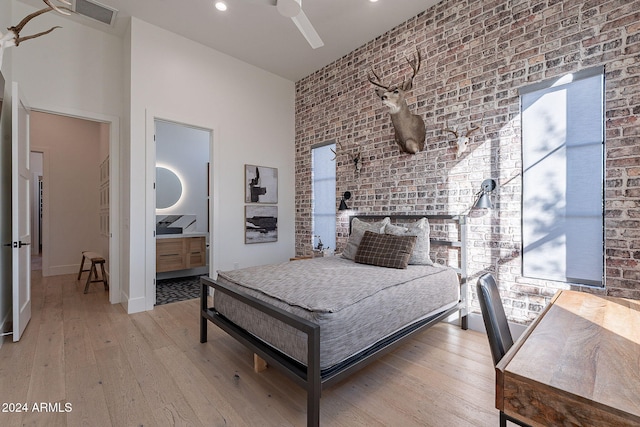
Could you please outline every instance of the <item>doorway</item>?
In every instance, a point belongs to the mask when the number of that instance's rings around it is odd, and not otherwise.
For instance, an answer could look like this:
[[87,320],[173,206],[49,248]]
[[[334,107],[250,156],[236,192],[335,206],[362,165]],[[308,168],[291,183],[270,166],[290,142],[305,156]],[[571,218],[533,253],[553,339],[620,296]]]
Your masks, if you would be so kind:
[[200,294],[199,277],[203,275],[209,275],[211,263],[210,248],[210,192],[212,130],[166,120],[154,118],[155,144],[155,305],[195,298]]
[[44,153],[31,150],[30,155],[31,189],[31,271],[42,271],[42,220],[43,198],[43,179]]
[[39,232],[38,244],[32,246],[32,256],[41,258],[42,276],[51,276],[77,273],[80,264],[82,251],[88,250],[101,253],[107,260],[110,289],[108,296],[111,303],[120,303],[119,267],[117,246],[118,236],[111,231],[117,228],[117,215],[111,214],[118,205],[117,183],[118,179],[118,123],[117,118],[88,114],[84,116],[55,112],[33,110],[30,129],[32,146],[31,155],[32,165],[42,164],[35,174],[39,176],[32,188],[32,224]]

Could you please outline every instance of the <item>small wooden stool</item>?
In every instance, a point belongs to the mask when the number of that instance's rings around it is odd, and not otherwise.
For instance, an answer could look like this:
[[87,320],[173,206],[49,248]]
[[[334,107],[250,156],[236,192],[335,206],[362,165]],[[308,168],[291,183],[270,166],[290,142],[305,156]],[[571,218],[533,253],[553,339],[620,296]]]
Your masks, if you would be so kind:
[[[103,282],[105,291],[109,289],[104,266],[106,260],[99,254],[94,252],[84,251],[82,253],[82,259],[77,281],[81,279],[81,274],[85,271],[89,272],[84,291],[85,295],[88,291],[90,283],[99,282]],[[101,268],[102,278],[99,280],[97,271],[96,264],[99,264]],[[91,262],[89,269],[83,269],[85,260],[90,260]],[[92,277],[92,274],[95,279],[91,281]]]

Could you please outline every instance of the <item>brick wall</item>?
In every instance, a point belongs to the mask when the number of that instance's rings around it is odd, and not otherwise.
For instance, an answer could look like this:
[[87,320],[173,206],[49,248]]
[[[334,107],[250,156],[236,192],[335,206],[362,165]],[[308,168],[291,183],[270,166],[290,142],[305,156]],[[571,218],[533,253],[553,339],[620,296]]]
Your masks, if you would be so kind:
[[[497,275],[508,315],[512,321],[525,322],[533,319],[561,284],[521,277],[521,149],[518,87],[597,65],[606,66],[606,157],[605,210],[606,294],[640,299],[640,35],[640,0],[510,0],[446,0],[296,83],[296,251],[298,255],[311,253],[311,145],[333,140],[339,144],[336,161],[338,198],[347,189],[354,195],[349,204],[359,213],[469,213],[469,270],[471,283],[486,270]],[[427,128],[426,149],[416,155],[401,154],[394,140],[390,119],[368,80],[368,68],[374,65],[384,82],[398,82],[411,74],[404,58],[413,54],[417,46],[423,53],[422,65],[409,96],[410,109],[424,118]],[[488,212],[468,211],[483,180],[487,178],[497,179],[499,187],[493,198],[495,209]],[[468,150],[458,157],[454,136],[442,130],[447,126],[463,130],[480,123],[481,131],[474,133]],[[337,245],[340,250],[347,240],[346,217],[338,212]],[[361,171],[356,173],[352,159],[361,156]]]

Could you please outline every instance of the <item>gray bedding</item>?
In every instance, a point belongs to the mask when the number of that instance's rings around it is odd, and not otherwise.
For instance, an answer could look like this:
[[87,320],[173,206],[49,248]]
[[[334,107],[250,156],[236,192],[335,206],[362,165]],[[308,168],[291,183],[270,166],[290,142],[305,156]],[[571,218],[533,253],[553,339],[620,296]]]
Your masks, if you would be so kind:
[[[418,320],[452,307],[458,303],[460,296],[458,276],[453,269],[440,266],[409,265],[407,269],[395,269],[358,264],[341,257],[336,256],[289,262],[222,272],[218,272],[218,281],[231,286],[235,286],[246,293],[320,325],[320,367],[324,370],[337,364],[406,326]],[[306,335],[237,301],[218,291],[214,296],[215,309],[233,322],[302,363],[307,364]]]

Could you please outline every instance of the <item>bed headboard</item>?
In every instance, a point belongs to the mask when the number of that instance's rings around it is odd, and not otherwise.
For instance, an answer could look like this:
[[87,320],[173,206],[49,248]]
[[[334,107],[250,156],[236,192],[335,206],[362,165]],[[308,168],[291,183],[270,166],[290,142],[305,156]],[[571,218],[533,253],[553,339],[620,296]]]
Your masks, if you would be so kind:
[[[409,214],[365,215],[351,215],[349,218],[349,234],[351,234],[352,219],[357,218],[363,221],[379,221],[388,216],[392,224],[400,224],[413,222],[426,217],[429,223],[430,231],[431,255],[433,260],[438,263],[448,265],[456,269],[460,277],[460,281],[461,285],[467,282],[467,240],[466,219],[466,215],[441,215],[437,214],[427,215]],[[457,256],[452,258],[450,253],[452,250],[457,252]],[[456,265],[451,265],[451,259],[456,258]]]

